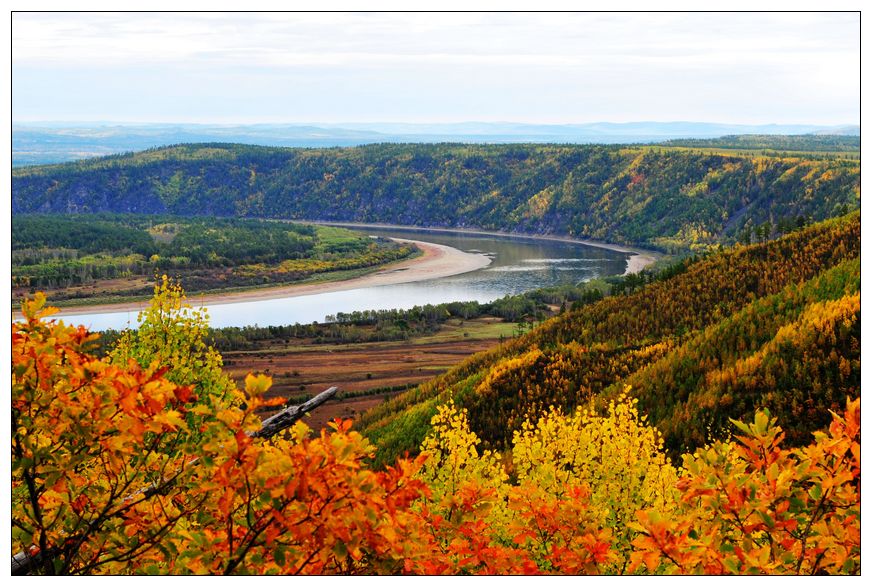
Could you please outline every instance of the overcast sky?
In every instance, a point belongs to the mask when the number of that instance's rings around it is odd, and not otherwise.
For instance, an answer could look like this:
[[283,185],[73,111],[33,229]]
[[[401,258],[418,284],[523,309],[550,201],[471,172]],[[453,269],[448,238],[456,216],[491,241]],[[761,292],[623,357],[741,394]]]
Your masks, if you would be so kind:
[[15,13],[12,19],[13,120],[241,123],[268,122],[423,122],[502,121],[549,123],[653,121],[697,121],[756,124],[769,123],[858,124],[860,107],[860,14],[751,14],[211,14],[125,14]]

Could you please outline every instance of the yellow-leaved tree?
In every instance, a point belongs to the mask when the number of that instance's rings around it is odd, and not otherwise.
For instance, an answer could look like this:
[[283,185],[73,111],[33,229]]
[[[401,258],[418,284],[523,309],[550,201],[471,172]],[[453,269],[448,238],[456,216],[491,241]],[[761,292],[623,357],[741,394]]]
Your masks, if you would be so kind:
[[574,485],[585,484],[590,490],[590,502],[599,524],[611,531],[613,536],[612,548],[617,559],[613,572],[623,572],[629,560],[630,543],[637,533],[627,525],[634,521],[636,510],[650,509],[666,516],[676,507],[679,495],[675,485],[679,475],[663,451],[662,435],[638,414],[637,400],[628,396],[628,388],[615,400],[610,402],[606,416],[579,407],[573,415],[564,415],[553,408],[535,423],[527,421],[514,436],[512,453],[515,472],[520,483],[529,482],[555,498],[561,497]]
[[218,352],[206,344],[205,338],[209,328],[208,315],[205,309],[196,309],[187,304],[185,294],[180,284],[163,275],[155,284],[154,294],[147,308],[138,314],[138,328],[125,330],[116,342],[110,354],[113,364],[125,366],[131,359],[144,367],[154,364],[169,367],[165,378],[179,385],[190,385],[202,401],[221,409],[222,402],[237,401],[233,380],[222,371],[222,358]]

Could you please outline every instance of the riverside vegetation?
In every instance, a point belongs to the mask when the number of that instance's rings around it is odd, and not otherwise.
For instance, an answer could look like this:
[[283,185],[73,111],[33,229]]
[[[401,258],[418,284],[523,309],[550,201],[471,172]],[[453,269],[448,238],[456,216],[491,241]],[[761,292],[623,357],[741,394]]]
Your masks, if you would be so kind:
[[373,239],[341,228],[305,225],[249,219],[101,214],[97,215],[17,215],[13,216],[12,283],[15,296],[44,289],[56,300],[115,301],[150,294],[152,276],[167,272],[182,278],[191,293],[297,282],[312,277],[364,269],[407,258],[417,253],[416,247],[383,239]]

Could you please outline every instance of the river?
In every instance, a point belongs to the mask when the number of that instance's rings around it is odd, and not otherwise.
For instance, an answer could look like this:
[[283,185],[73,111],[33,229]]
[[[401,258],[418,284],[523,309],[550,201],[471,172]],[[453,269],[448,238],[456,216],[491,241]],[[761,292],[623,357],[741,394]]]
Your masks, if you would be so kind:
[[[473,234],[462,232],[367,227],[358,229],[370,235],[410,239],[446,245],[467,252],[487,255],[492,261],[487,267],[466,273],[410,283],[377,286],[274,299],[208,305],[210,323],[213,327],[257,325],[264,326],[323,321],[327,315],[370,309],[407,309],[414,306],[455,301],[470,301],[489,302],[504,296],[549,286],[583,282],[594,278],[625,273],[630,254],[578,243],[538,239],[531,237]],[[84,324],[92,330],[119,329],[136,325],[137,311],[116,311],[65,317],[68,322]],[[191,304],[198,305],[192,295]]]

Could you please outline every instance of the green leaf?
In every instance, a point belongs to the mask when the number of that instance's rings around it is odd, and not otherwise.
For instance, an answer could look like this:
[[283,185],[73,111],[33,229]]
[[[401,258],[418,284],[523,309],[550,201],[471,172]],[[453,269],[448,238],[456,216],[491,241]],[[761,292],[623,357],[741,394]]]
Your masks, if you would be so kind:
[[286,562],[286,553],[284,547],[277,547],[273,552],[273,556],[275,560],[278,565],[283,567]]
[[[723,562],[724,566],[733,574],[740,574],[740,567],[738,559],[731,557],[726,557]],[[729,549],[732,550],[732,548]]]
[[854,558],[848,558],[845,562],[843,566],[843,571],[847,574],[854,574],[856,566]]
[[738,420],[730,419],[730,422],[735,426],[742,432],[747,435],[752,435],[750,427]]
[[758,434],[763,433],[766,429],[768,425],[769,421],[769,417],[765,411],[760,411],[756,413],[755,418],[754,426]]

